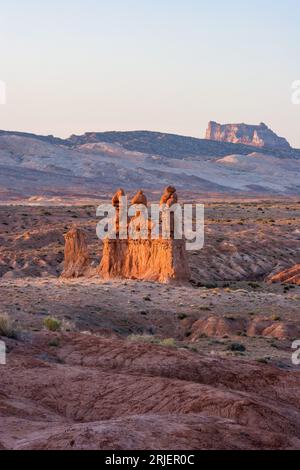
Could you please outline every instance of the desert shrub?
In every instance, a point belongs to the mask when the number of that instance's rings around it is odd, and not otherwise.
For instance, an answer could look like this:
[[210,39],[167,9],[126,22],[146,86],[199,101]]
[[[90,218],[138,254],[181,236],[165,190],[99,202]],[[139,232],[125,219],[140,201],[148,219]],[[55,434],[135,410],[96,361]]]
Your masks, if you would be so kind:
[[218,287],[219,286],[215,283],[206,283],[202,285],[208,289],[214,289]]
[[183,319],[187,318],[187,314],[183,313],[179,313],[177,317],[178,317],[179,320],[183,320]]
[[256,289],[260,287],[260,285],[256,282],[254,282],[250,281],[249,283],[248,281],[248,286],[254,289]]
[[139,342],[143,342],[147,343],[158,344],[158,339],[151,335],[143,334],[145,335],[132,334],[128,336],[128,338],[130,341]]
[[236,352],[245,352],[246,350],[245,346],[244,345],[240,343],[235,342],[230,344],[229,344],[227,348],[228,350]]
[[163,346],[171,347],[175,347],[177,346],[176,342],[174,338],[166,338],[162,340],[161,340],[159,344]]
[[282,318],[278,315],[274,314],[275,315],[272,315],[271,319],[274,321],[280,321],[281,319]]
[[197,347],[191,345],[187,345],[186,349],[187,349],[192,352],[197,353],[198,353],[198,351]]
[[47,330],[52,331],[59,331],[61,328],[61,321],[53,317],[48,317],[46,318],[45,318],[43,323]]
[[257,362],[264,364],[268,364],[269,360],[267,357],[260,357],[262,358],[257,358],[256,361]]
[[154,336],[146,334],[142,335],[133,334],[127,337],[131,341],[148,343],[169,347],[175,347],[177,346],[176,342],[174,338],[167,338],[163,339],[155,337]]
[[7,314],[1,314],[0,317],[0,336],[4,336],[10,338],[16,338],[17,336],[17,331],[14,325],[14,323]]
[[48,344],[51,347],[59,347],[60,344],[59,339],[60,338],[54,338],[50,340]]

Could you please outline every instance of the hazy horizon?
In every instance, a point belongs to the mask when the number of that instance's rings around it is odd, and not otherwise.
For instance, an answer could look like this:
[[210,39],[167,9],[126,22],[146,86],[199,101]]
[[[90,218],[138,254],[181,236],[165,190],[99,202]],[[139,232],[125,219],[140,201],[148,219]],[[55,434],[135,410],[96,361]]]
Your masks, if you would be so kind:
[[279,135],[286,138],[293,147],[300,148],[300,107],[291,103],[291,83],[300,78],[300,72],[297,59],[300,51],[300,33],[298,23],[300,4],[294,0],[279,5],[267,0],[263,1],[253,0],[250,9],[237,0],[225,2],[217,0],[212,4],[203,1],[189,0],[185,2],[165,0],[148,2],[114,0],[110,2],[92,0],[80,1],[65,0],[40,3],[36,0],[29,0],[23,4],[14,0],[1,7],[0,30],[0,44],[1,60],[0,79],[7,84],[7,105],[0,105],[0,129],[66,137],[87,132],[147,130],[203,138],[208,121],[212,120],[222,123],[239,123],[258,124],[263,121]]

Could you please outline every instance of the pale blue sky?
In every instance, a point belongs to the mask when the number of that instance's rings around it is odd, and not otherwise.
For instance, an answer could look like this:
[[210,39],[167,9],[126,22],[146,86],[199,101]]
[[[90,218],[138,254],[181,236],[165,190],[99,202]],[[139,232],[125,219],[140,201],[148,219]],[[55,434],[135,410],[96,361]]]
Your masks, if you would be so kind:
[[291,105],[291,83],[300,77],[300,0],[273,1],[263,0],[236,1],[166,0],[51,0],[11,0],[7,2],[0,1],[0,80],[6,81],[8,103],[0,106],[0,129],[21,130],[62,136],[89,131],[147,129],[202,137],[208,121],[258,123],[263,120],[294,145],[300,147],[300,106]]

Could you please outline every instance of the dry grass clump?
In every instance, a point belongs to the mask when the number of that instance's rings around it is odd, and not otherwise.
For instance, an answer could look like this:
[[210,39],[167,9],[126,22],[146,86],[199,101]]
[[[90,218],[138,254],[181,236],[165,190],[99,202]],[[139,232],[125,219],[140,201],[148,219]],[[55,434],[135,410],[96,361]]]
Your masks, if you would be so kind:
[[154,336],[145,334],[146,335],[138,335],[132,334],[127,338],[131,341],[149,343],[167,347],[177,347],[176,339],[172,338],[166,338],[164,339],[158,338]]
[[53,317],[50,317],[50,316],[46,318],[45,319],[43,323],[46,329],[53,332],[61,330],[62,322],[59,320]]
[[3,336],[9,338],[17,338],[17,330],[15,327],[14,323],[11,319],[7,314],[0,314],[0,336]]

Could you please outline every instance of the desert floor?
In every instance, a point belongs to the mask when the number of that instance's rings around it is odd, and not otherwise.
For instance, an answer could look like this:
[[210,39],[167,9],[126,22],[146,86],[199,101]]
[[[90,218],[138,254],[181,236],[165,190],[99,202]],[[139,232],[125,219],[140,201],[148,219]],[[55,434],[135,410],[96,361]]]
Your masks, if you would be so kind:
[[[60,279],[63,259],[63,234],[74,224],[86,230],[94,266],[101,260],[101,244],[94,233],[97,221],[94,206],[43,207],[39,206],[0,206],[0,314],[8,314],[14,323],[15,337],[1,337],[7,348],[7,365],[1,365],[0,410],[0,448],[27,449],[67,448],[74,449],[191,449],[300,448],[300,368],[291,362],[293,340],[300,339],[300,287],[267,283],[268,276],[300,262],[300,200],[264,200],[235,202],[208,202],[205,207],[205,245],[202,250],[188,253],[192,277],[186,285],[161,284],[131,280],[104,281],[99,278],[67,280]],[[44,322],[49,316],[59,320],[59,331],[48,331]]]

